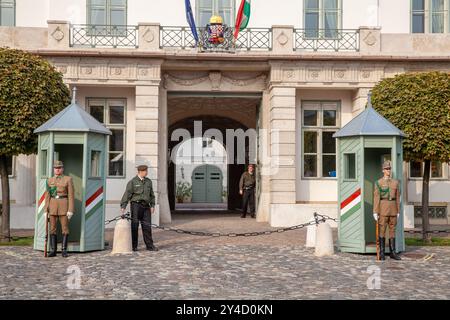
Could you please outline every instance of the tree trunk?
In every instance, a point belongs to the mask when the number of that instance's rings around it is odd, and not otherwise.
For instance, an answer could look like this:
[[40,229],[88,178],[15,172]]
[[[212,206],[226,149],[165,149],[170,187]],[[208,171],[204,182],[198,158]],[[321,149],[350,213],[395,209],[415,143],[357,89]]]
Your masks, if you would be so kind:
[[0,231],[0,242],[10,242],[10,194],[9,181],[7,169],[7,164],[8,158],[4,155],[0,155],[0,170],[2,197],[2,211]]
[[431,243],[431,234],[426,232],[430,231],[429,230],[429,188],[430,174],[431,160],[425,160],[424,165],[423,183],[422,188],[422,235],[423,241],[427,243]]

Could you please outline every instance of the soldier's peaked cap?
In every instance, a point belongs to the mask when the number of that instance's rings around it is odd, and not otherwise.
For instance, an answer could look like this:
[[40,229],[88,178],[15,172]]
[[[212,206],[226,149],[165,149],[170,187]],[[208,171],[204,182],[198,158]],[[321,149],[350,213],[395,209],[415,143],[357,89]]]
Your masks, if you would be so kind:
[[383,165],[383,169],[390,168],[391,168],[391,162],[389,161],[384,161]]
[[148,166],[146,165],[140,165],[136,167],[138,171],[144,171],[148,169]]
[[58,160],[59,161],[55,161],[53,165],[54,168],[57,168],[64,167],[64,166],[62,161]]

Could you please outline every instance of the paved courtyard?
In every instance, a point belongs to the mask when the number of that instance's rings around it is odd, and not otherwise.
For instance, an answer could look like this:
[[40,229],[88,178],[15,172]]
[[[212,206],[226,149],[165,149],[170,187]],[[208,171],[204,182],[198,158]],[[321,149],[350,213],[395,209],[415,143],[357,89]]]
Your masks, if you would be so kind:
[[[388,259],[383,263],[376,262],[373,255],[344,254],[338,253],[329,257],[315,258],[313,249],[304,247],[306,233],[304,229],[255,237],[213,238],[185,235],[160,230],[156,230],[153,235],[160,252],[145,251],[140,237],[140,251],[129,255],[111,255],[110,250],[81,254],[71,254],[69,258],[43,258],[42,253],[27,247],[0,247],[0,299],[450,299],[450,247],[409,247],[399,263]],[[271,229],[266,223],[257,223],[254,219],[240,219],[237,214],[216,213],[202,214],[178,214],[171,226],[186,229],[196,230],[241,232]],[[110,229],[106,238],[112,243],[112,233]]]

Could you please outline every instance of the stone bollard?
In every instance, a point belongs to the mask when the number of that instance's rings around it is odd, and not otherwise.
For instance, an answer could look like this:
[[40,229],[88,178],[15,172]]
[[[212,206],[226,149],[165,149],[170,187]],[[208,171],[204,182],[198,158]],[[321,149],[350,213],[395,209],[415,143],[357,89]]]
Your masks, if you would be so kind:
[[317,225],[315,224],[313,225],[311,225],[307,226],[307,231],[306,242],[305,247],[311,248],[315,247],[316,243],[316,241]]
[[320,223],[317,227],[316,237],[315,256],[320,257],[324,256],[333,255],[334,253],[334,248],[333,241],[332,230],[329,224],[327,223]]
[[112,254],[128,254],[132,253],[131,232],[130,222],[126,219],[121,219],[116,223],[114,231],[114,236]]

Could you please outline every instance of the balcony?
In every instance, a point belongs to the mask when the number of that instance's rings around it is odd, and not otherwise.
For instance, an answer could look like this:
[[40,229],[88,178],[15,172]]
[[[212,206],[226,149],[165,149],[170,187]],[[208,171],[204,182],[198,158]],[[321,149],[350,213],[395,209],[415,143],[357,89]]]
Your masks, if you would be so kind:
[[209,39],[209,34],[206,28],[197,28],[199,39],[197,47],[192,32],[189,27],[172,27],[160,26],[160,48],[162,49],[166,48],[185,49],[198,47],[200,51],[226,52],[245,51],[270,51],[272,48],[272,32],[270,28],[252,28],[246,29],[240,32],[237,39],[235,41],[233,34],[235,29],[233,28],[225,26],[223,32],[223,42],[217,43],[212,43]]
[[70,46],[73,47],[107,48],[138,48],[138,27],[136,26],[101,25],[70,25]]
[[64,21],[48,21],[48,27],[43,28],[25,27],[0,27],[0,46],[29,50],[85,52],[91,51],[95,52],[102,51],[112,54],[119,51],[124,54],[132,52],[140,53],[149,52],[157,55],[174,54],[178,55],[189,54],[200,54],[204,52],[227,53],[238,55],[281,56],[289,58],[299,56],[311,57],[318,56],[379,56],[419,59],[428,57],[448,59],[448,52],[450,52],[450,34],[434,34],[384,33],[377,27],[362,27],[352,30],[313,30],[297,29],[292,26],[275,25],[268,28],[251,28],[242,30],[235,41],[232,28],[225,28],[223,41],[215,43],[211,42],[205,28],[198,28],[199,40],[197,47],[189,27],[171,27],[153,23],[141,23],[136,26],[111,26],[77,25]]
[[350,30],[338,29],[334,30],[330,29],[295,29],[294,33],[295,35],[295,39],[294,50],[313,51],[351,51],[355,52],[359,51],[359,30]]

